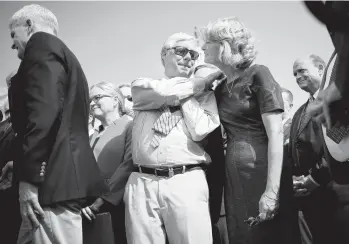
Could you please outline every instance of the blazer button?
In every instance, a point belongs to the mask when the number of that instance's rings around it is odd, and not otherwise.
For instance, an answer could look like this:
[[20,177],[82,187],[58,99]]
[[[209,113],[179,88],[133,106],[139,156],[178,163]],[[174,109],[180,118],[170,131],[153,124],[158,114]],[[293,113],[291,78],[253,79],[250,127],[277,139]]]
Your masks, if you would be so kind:
[[43,177],[44,175],[43,171],[42,173],[41,171],[40,176]]

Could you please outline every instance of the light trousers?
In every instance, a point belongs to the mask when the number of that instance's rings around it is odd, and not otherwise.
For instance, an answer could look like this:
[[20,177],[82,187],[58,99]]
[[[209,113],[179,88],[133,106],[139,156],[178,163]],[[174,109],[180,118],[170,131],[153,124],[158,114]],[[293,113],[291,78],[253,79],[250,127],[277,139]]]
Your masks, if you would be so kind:
[[135,172],[130,175],[125,191],[124,200],[126,209],[125,218],[127,240],[128,244],[165,244],[167,240],[171,244],[212,244],[212,232],[209,212],[208,195],[208,187],[205,174],[203,170],[199,169],[176,175],[170,178],[158,177],[154,175],[144,174]]
[[37,229],[33,230],[27,221],[22,221],[19,233],[18,238],[17,244],[83,244],[82,229],[82,218],[79,211],[74,212],[62,206],[58,206],[53,208],[49,207],[42,208],[45,213],[45,217],[40,221],[40,225]]

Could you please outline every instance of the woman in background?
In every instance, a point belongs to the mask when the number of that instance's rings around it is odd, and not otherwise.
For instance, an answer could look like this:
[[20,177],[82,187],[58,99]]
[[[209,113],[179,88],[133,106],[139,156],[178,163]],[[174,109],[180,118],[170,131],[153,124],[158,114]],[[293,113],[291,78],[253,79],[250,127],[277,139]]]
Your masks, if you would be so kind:
[[116,243],[126,243],[125,228],[125,218],[124,220],[125,208],[123,202],[124,189],[129,176],[133,169],[132,156],[131,152],[132,118],[124,113],[124,98],[121,92],[113,83],[101,82],[91,87],[90,91],[91,109],[91,113],[93,117],[99,120],[101,124],[92,136],[90,140],[91,146],[100,169],[106,181],[110,188],[110,193],[100,197],[90,206],[83,209],[82,212],[87,219],[91,221],[95,218],[95,214],[101,211],[107,211],[111,212],[115,239]]
[[283,156],[283,136],[282,121],[283,103],[280,86],[274,79],[267,67],[263,65],[254,64],[256,53],[251,34],[236,17],[220,19],[211,23],[203,30],[205,62],[216,66],[226,74],[227,80],[223,81],[216,89],[216,94],[221,122],[227,134],[225,194],[225,205],[229,239],[230,244],[272,244],[299,243],[297,237],[293,237],[294,230],[289,221],[288,206],[283,201],[284,196],[292,196],[293,192],[291,176],[283,178],[280,184]]

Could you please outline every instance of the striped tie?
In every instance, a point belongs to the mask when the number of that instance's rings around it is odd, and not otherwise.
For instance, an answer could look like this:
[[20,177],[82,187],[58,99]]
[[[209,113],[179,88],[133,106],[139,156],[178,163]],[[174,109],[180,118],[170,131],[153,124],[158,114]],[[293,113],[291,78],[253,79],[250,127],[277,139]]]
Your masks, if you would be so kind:
[[154,148],[158,147],[161,139],[170,133],[170,132],[177,124],[182,118],[182,115],[180,111],[179,112],[179,107],[175,107],[174,109],[170,108],[166,106],[160,109],[161,114],[157,120],[155,122],[152,129],[154,130],[154,136],[152,140],[151,144]]

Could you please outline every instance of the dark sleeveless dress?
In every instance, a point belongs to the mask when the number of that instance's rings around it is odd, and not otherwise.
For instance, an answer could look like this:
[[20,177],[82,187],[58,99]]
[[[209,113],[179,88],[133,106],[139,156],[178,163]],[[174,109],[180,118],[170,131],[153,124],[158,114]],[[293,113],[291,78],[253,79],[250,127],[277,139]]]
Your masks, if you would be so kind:
[[[291,241],[287,242],[282,239],[282,236],[289,236],[287,228],[282,228],[279,224],[288,220],[281,216],[284,214],[278,214],[274,219],[253,227],[249,227],[244,221],[250,217],[256,217],[259,213],[259,200],[265,189],[267,181],[268,163],[268,137],[262,119],[261,114],[271,112],[283,112],[283,103],[280,86],[274,79],[267,67],[260,65],[254,65],[245,70],[242,76],[231,83],[222,83],[217,89],[217,98],[220,118],[228,137],[225,166],[226,170],[225,195],[225,205],[229,239],[229,244],[271,244],[296,243]],[[292,192],[292,179],[288,178],[288,189]]]

